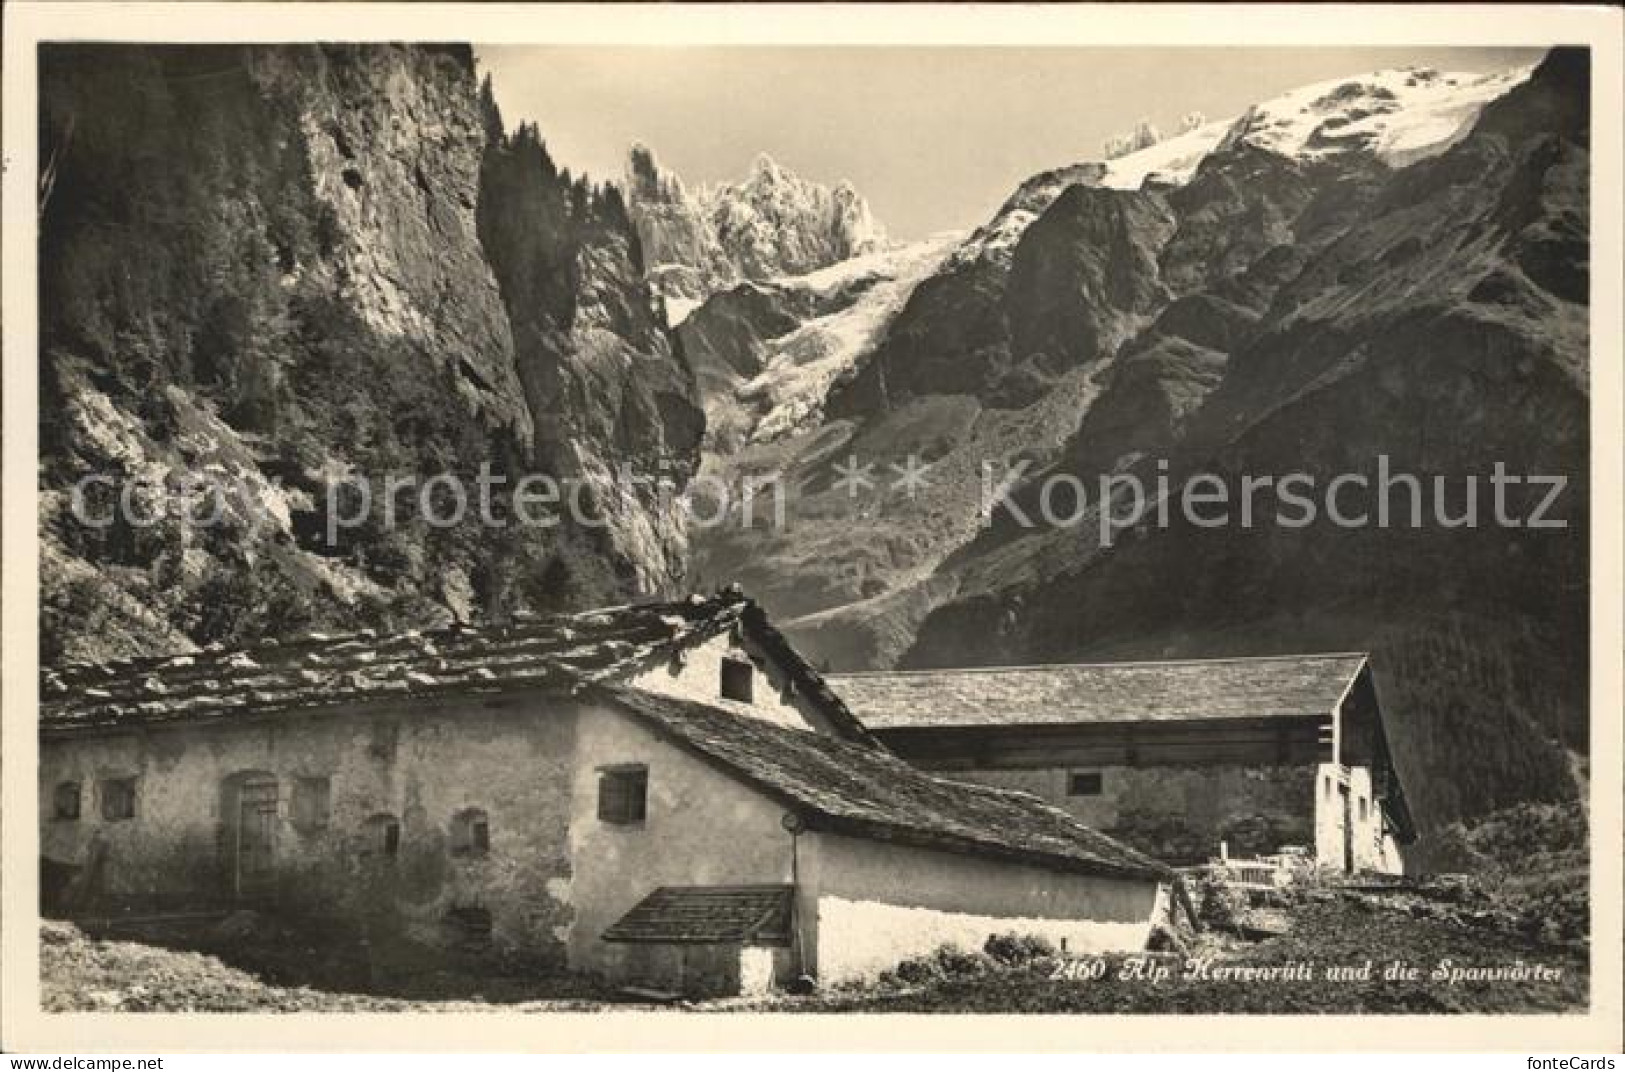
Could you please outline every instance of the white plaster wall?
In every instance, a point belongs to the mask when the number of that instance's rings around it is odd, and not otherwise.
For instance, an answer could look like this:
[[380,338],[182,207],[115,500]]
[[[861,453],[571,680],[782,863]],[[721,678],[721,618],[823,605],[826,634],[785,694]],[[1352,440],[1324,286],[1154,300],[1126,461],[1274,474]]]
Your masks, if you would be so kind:
[[[631,967],[636,957],[631,946],[601,941],[601,933],[656,888],[669,885],[785,884],[791,882],[791,837],[782,824],[783,806],[719,771],[707,761],[657,735],[633,716],[608,708],[584,708],[578,725],[570,839],[574,871],[569,895],[576,910],[568,939],[571,966],[614,976]],[[598,776],[601,767],[633,763],[648,766],[647,818],[639,825],[604,823],[597,818]]]
[[1153,923],[1165,905],[1158,882],[1057,872],[1012,862],[818,833],[801,837],[803,939],[819,980],[826,983],[869,977],[912,955],[927,953],[947,943],[976,951],[991,934],[1012,931],[1039,934],[1070,952],[1126,951],[1144,949]]
[[779,983],[785,981],[794,970],[790,962],[789,950],[779,947],[751,946],[740,949],[739,978],[739,993],[743,995],[766,995]]
[[[1349,769],[1351,796],[1350,820],[1353,824],[1354,863],[1357,870],[1379,870],[1381,863],[1381,847],[1382,819],[1376,802],[1370,768],[1362,766],[1354,766]],[[1362,807],[1366,817],[1361,818]]]
[[[630,680],[629,685],[649,692],[712,704],[737,713],[750,715],[776,724],[825,732],[830,730],[828,722],[809,700],[795,693],[786,674],[771,660],[751,646],[724,633],[686,651],[682,663],[674,662],[648,669]],[[751,661],[756,670],[751,704],[723,699],[721,693],[721,668],[724,657],[731,657]]]
[[[1381,810],[1376,799],[1371,771],[1368,767],[1324,763],[1318,767],[1316,781],[1316,860],[1321,866],[1341,871],[1344,864],[1345,815],[1338,786],[1347,785],[1349,792],[1348,822],[1352,825],[1353,862],[1356,869],[1395,874],[1403,872],[1403,863],[1398,846],[1386,829]],[[1365,809],[1365,819],[1361,818],[1362,802]]]
[[1389,831],[1384,830],[1381,835],[1378,864],[1376,869],[1386,874],[1403,874],[1405,870],[1403,848]]
[[1337,788],[1345,782],[1342,766],[1334,763],[1322,763],[1317,766],[1315,785],[1315,859],[1318,866],[1341,871],[1343,865],[1343,819],[1341,798]]

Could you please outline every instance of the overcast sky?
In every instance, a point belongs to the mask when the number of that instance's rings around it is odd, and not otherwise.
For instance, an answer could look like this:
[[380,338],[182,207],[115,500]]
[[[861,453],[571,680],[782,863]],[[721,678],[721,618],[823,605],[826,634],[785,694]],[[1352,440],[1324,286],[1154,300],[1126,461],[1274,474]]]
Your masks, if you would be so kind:
[[1393,66],[1426,65],[1448,70],[1482,71],[1535,62],[1540,50],[1475,49],[1031,48],[762,47],[708,48],[480,46],[476,50],[482,69],[489,70],[507,123],[535,120],[559,165],[600,178],[620,178],[628,145],[641,139],[690,185],[739,179],[762,150],[799,174],[824,182],[851,179],[893,236],[908,238],[980,224],[1030,173],[1099,156],[1102,141],[1147,117],[1167,134],[1191,110],[1215,119],[1240,113],[1247,105],[1304,84]]

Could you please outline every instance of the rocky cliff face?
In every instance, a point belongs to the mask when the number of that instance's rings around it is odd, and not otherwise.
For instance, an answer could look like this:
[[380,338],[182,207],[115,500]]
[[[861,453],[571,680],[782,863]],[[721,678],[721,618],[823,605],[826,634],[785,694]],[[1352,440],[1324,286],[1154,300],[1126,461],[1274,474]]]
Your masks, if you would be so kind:
[[516,367],[530,412],[537,414],[535,463],[577,491],[588,515],[558,533],[571,552],[554,574],[580,595],[616,593],[652,594],[672,590],[687,570],[687,545],[676,495],[694,473],[704,424],[695,378],[687,360],[675,349],[645,275],[645,254],[619,189],[558,173],[532,125],[505,135],[488,93],[485,105],[490,135],[483,162],[479,233],[497,277],[514,331]]
[[834,416],[882,415],[919,396],[993,392],[1014,362],[1010,351],[1010,327],[1005,305],[1008,280],[1017,245],[1030,225],[1065,191],[1075,186],[1096,184],[1105,172],[1103,165],[1087,164],[1039,174],[1021,185],[987,225],[975,231],[952,255],[941,269],[918,286],[872,354],[832,391],[826,409]]
[[[482,116],[467,49],[419,47],[148,48],[77,46],[43,50],[41,139],[49,177],[41,208],[41,473],[45,657],[107,657],[330,627],[392,626],[602,601],[670,585],[682,571],[682,531],[660,505],[608,493],[604,475],[622,457],[641,475],[661,470],[680,484],[694,464],[701,420],[691,378],[650,310],[630,223],[600,191],[549,199],[543,179],[481,162],[514,154]],[[476,517],[434,524],[417,495],[427,477],[452,473],[472,490],[483,465],[497,475],[585,476],[607,525],[493,530]],[[525,212],[538,248],[525,258],[495,247],[487,221]],[[108,482],[91,490],[86,524],[74,517],[72,488],[93,473]],[[382,516],[387,476],[416,477],[418,486],[397,493],[394,523]],[[434,493],[431,518],[450,518],[456,505]],[[114,511],[106,497],[126,487],[134,510]]]
[[741,283],[801,275],[877,249],[885,238],[865,201],[848,182],[829,187],[800,178],[765,154],[758,156],[745,180],[690,192],[677,175],[662,169],[649,148],[635,145],[630,153],[627,180],[632,216],[648,257],[651,280],[668,301],[674,323],[708,295]]

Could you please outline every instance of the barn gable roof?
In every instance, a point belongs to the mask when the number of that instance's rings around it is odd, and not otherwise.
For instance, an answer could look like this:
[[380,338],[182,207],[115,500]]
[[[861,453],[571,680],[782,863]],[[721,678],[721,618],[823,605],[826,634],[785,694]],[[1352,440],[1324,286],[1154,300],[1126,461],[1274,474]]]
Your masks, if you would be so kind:
[[876,672],[830,675],[829,682],[871,730],[934,729],[1321,717],[1330,716],[1368,662],[1364,653],[1336,653],[1269,657]]
[[703,704],[621,687],[605,690],[607,700],[643,721],[656,732],[784,804],[811,828],[862,838],[1024,862],[1045,868],[1122,877],[1165,878],[1171,875],[1165,865],[1075,821],[1069,815],[1026,793],[934,777],[884,752],[825,735],[778,725]]
[[457,624],[437,629],[382,633],[371,630],[342,635],[313,634],[298,640],[233,650],[217,646],[188,654],[47,667],[41,670],[41,731],[49,734],[114,727],[206,721],[317,709],[372,700],[396,701],[554,690],[568,694],[590,684],[624,679],[732,628],[744,632],[784,669],[841,734],[872,744],[872,738],[820,676],[769,623],[758,606],[734,588],[707,597],[617,606],[564,615],[520,616],[504,624]]

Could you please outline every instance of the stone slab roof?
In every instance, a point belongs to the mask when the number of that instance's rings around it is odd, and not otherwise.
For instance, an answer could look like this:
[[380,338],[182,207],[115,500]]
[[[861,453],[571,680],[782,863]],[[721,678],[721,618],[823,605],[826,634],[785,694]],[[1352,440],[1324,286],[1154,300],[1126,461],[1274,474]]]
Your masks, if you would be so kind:
[[734,943],[772,945],[787,944],[789,937],[792,887],[788,885],[759,885],[751,886],[696,886],[662,887],[654,891],[603,933],[603,939],[612,942],[641,943]]
[[1171,878],[1165,865],[1079,823],[1063,812],[1026,793],[934,777],[883,751],[822,734],[782,726],[698,703],[616,687],[606,690],[609,700],[644,721],[655,731],[779,801],[814,830],[1027,863],[1050,869],[1135,878]]
[[873,741],[814,669],[788,644],[757,605],[733,588],[708,597],[628,605],[557,616],[521,616],[505,624],[465,624],[430,630],[383,634],[373,631],[334,636],[315,634],[296,640],[233,650],[213,648],[182,655],[63,665],[40,670],[42,733],[195,721],[214,721],[250,715],[303,711],[373,700],[398,701],[537,690],[570,692],[592,683],[619,680],[734,627],[752,636],[796,681],[798,690],[820,707],[840,731],[857,740]]
[[1330,715],[1366,664],[1366,656],[1358,652],[1250,658],[951,669],[830,675],[827,680],[864,724],[875,731],[898,729],[1045,726],[1084,724],[1318,717]]

